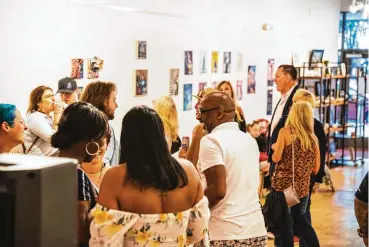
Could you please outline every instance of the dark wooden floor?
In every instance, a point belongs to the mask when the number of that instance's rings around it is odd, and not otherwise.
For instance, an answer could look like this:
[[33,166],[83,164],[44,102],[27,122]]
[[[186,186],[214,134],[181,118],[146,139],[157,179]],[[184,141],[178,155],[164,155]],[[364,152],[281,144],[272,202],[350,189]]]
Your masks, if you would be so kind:
[[[360,247],[365,246],[362,241],[358,236],[356,232],[357,227],[357,223],[354,212],[354,194],[368,170],[368,159],[365,165],[357,167],[338,167],[331,169],[332,179],[336,192],[331,192],[330,189],[323,184],[321,184],[318,190],[312,195],[312,205],[311,207],[313,226],[316,231],[322,247]],[[269,239],[267,246],[269,247],[273,247],[274,245],[273,241]]]

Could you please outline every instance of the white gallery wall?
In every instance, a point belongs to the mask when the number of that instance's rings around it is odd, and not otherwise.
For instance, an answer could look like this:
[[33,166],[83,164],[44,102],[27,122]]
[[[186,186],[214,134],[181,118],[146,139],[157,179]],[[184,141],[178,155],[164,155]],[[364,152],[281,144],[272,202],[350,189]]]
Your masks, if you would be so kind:
[[[267,86],[267,66],[268,58],[275,58],[275,67],[284,63],[291,64],[291,53],[296,51],[301,61],[308,61],[309,51],[313,49],[325,49],[324,59],[335,61],[337,57],[337,41],[340,6],[341,0],[266,0],[262,1],[242,0],[140,0],[88,1],[86,5],[73,4],[66,0],[13,0],[0,2],[0,53],[2,58],[0,62],[0,102],[13,103],[25,114],[29,95],[32,89],[39,85],[47,85],[57,89],[57,83],[60,78],[71,75],[71,58],[88,58],[98,56],[104,59],[104,68],[100,73],[100,80],[114,81],[118,87],[118,107],[113,125],[116,129],[116,133],[120,133],[121,120],[126,112],[135,105],[146,104],[151,106],[153,99],[169,93],[169,68],[180,68],[180,83],[179,96],[175,97],[179,113],[180,135],[191,135],[192,128],[196,123],[194,110],[183,112],[183,83],[193,83],[193,90],[196,95],[199,82],[207,82],[210,86],[212,81],[231,80],[234,86],[237,80],[242,80],[244,85],[243,100],[239,103],[243,108],[248,122],[266,116]],[[231,51],[233,59],[232,73],[200,74],[199,54],[201,50],[220,51],[219,61],[221,61],[223,51]],[[133,69],[148,69],[148,95],[144,97],[134,97]],[[256,65],[256,94],[246,94],[247,70],[248,65]],[[193,50],[194,74],[189,76],[184,75],[184,50]],[[146,40],[148,44],[147,60],[137,60],[135,54],[136,40]],[[243,52],[243,72],[236,72],[236,52]],[[122,11],[122,7],[151,11],[153,14],[134,13]],[[273,30],[265,32],[261,28],[264,23],[273,24]],[[84,79],[77,82],[82,86],[93,80]],[[279,97],[279,92],[274,93],[274,107]],[[92,6],[95,2],[100,3],[100,7]],[[210,55],[208,68],[210,72]],[[163,15],[164,12],[173,16]],[[87,70],[85,62],[85,76]]]

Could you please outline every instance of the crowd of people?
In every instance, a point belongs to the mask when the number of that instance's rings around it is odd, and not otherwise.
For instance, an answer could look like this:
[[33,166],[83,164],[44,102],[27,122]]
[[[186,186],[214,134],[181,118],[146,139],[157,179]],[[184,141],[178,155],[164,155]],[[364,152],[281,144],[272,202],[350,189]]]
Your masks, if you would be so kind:
[[[271,232],[276,246],[288,247],[293,246],[297,236],[301,246],[320,246],[318,237],[312,225],[310,210],[312,191],[315,183],[321,183],[324,175],[326,138],[322,124],[314,117],[315,97],[311,92],[299,88],[297,82],[297,69],[290,65],[280,65],[274,80],[281,97],[274,111],[271,121],[259,119],[247,124],[242,107],[237,104],[233,88],[229,81],[222,81],[214,88],[207,88],[199,92],[195,106],[198,123],[193,129],[190,145],[181,145],[177,109],[172,97],[163,96],[153,101],[152,106],[135,106],[123,118],[119,142],[110,121],[114,119],[116,108],[117,86],[111,82],[96,81],[87,85],[79,99],[76,82],[70,77],[59,80],[58,89],[60,100],[56,99],[52,89],[41,85],[31,92],[25,120],[15,105],[0,103],[0,153],[14,153],[73,158],[78,160],[77,174],[78,242],[80,246],[239,246],[264,247]],[[360,220],[367,214],[367,197],[358,192],[356,202],[361,235],[367,245],[367,221]],[[277,213],[286,216],[269,218],[270,214],[260,203],[260,186],[270,190],[269,198],[282,196],[283,202],[276,205],[267,197],[268,207],[281,209]],[[361,191],[368,187],[367,182],[360,187]],[[260,185],[260,173],[265,181]],[[294,203],[289,202],[291,196],[296,199]]]

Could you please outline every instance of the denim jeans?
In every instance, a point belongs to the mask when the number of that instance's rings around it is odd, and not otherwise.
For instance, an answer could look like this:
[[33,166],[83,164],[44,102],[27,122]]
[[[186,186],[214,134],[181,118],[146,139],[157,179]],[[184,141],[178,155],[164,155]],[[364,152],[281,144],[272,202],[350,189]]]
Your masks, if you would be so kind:
[[293,226],[296,231],[296,235],[306,243],[310,247],[319,247],[319,241],[315,232],[307,218],[306,211],[308,204],[309,200],[309,196],[305,197],[300,199],[300,203],[290,208],[289,209],[289,216],[286,220],[286,222],[280,233],[276,237],[275,242],[275,246],[280,247],[294,247],[293,235],[294,236]]

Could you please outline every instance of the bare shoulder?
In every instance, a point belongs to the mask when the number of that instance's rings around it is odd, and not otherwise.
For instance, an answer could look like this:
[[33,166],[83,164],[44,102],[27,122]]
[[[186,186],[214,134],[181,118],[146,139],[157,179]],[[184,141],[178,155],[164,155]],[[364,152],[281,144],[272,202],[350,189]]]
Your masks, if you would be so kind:
[[285,136],[290,135],[290,129],[288,127],[284,127],[280,129],[279,134],[281,134]]
[[110,184],[123,180],[126,174],[126,168],[125,164],[121,164],[121,165],[110,168],[105,174],[103,180],[105,183]]
[[183,168],[186,172],[186,174],[190,177],[191,175],[192,179],[194,177],[198,177],[198,173],[194,165],[188,160],[179,158],[178,161]]

